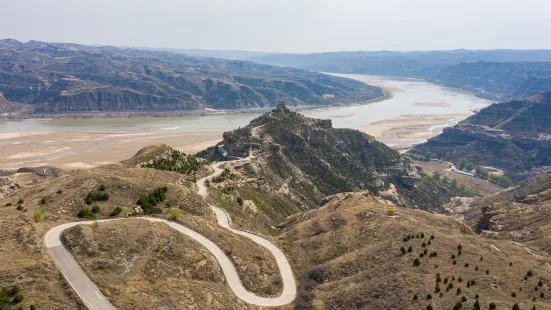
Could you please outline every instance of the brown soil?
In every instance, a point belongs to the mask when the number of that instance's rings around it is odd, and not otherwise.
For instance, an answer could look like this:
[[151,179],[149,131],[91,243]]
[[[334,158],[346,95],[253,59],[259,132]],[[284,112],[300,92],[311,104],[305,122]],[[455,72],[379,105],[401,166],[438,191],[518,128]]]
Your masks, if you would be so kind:
[[[436,309],[451,309],[464,295],[468,300],[462,304],[464,309],[470,309],[478,293],[481,309],[487,309],[490,302],[495,302],[498,309],[509,309],[517,302],[521,309],[530,309],[534,303],[539,310],[551,307],[551,273],[548,268],[551,258],[546,253],[507,241],[485,239],[473,233],[467,226],[448,218],[422,211],[390,206],[381,203],[365,194],[350,193],[341,195],[322,208],[289,218],[287,225],[291,227],[280,244],[292,262],[297,276],[300,280],[298,296],[295,303],[297,309],[425,309],[429,303]],[[437,272],[441,275],[441,298],[435,290]],[[420,258],[420,266],[414,266],[413,262],[426,247],[428,255]],[[407,235],[420,235],[424,233],[424,238],[416,238],[405,242],[401,239]],[[400,248],[412,246],[412,252],[402,255]],[[453,289],[446,291],[445,278],[453,284]],[[523,279],[528,270],[533,270],[535,276]],[[543,286],[534,291],[539,278],[543,279]],[[457,246],[462,244],[462,255],[458,254]],[[431,244],[422,248],[422,243],[431,240]],[[475,284],[467,288],[469,280],[475,280]],[[437,252],[437,257],[428,257],[433,252]],[[427,294],[431,294],[433,299],[427,300]],[[544,291],[544,299],[538,296]],[[457,263],[453,264],[452,253]],[[462,293],[456,293],[459,286]],[[511,296],[512,292],[516,293],[516,298]],[[418,300],[414,300],[414,295],[418,295]],[[434,240],[429,239],[434,234]]]
[[137,220],[113,223],[103,223],[96,226],[77,226],[63,233],[64,243],[93,281],[118,309],[160,309],[167,308],[176,309],[180,308],[193,309],[246,309],[250,308],[236,297],[227,285],[223,274],[215,258],[198,243],[163,224],[157,224]]
[[[109,213],[118,206],[124,210],[118,217],[123,217],[133,212],[138,197],[158,187],[168,186],[167,199],[159,205],[163,212],[157,216],[167,218],[172,209],[179,208],[182,212],[179,222],[203,234],[221,247],[236,264],[236,268],[246,288],[255,293],[265,296],[278,295],[282,289],[277,285],[279,271],[271,254],[248,239],[234,235],[219,227],[213,213],[203,199],[196,194],[196,189],[190,178],[179,173],[140,168],[127,168],[120,163],[66,174],[12,191],[0,200],[0,227],[0,286],[20,284],[26,301],[36,303],[39,309],[77,309],[80,302],[52,262],[43,245],[42,239],[47,230],[62,223],[78,221],[77,214],[80,209],[87,206],[84,199],[90,191],[97,191],[102,183],[111,197],[105,202],[95,202],[100,208],[97,219],[110,218]],[[117,222],[111,229],[108,224],[104,229],[112,231],[112,235],[95,235],[90,241],[99,244],[106,244],[119,238],[123,242],[127,237],[129,246],[140,241],[133,235],[144,237],[148,235],[141,230],[145,223],[131,221],[128,225]],[[174,308],[187,307],[189,299],[178,290],[170,291],[159,286],[159,293],[166,299],[158,300],[156,296],[134,295],[135,300],[149,299],[152,304],[170,301]],[[202,255],[203,247],[191,247],[194,242],[171,231],[165,235],[163,228],[149,227],[147,231],[157,231],[151,235],[168,240],[183,240],[187,252]],[[197,304],[208,305],[210,301],[215,309],[219,300],[235,300],[234,309],[244,308],[233,296],[222,298],[223,294],[201,295],[199,286],[189,284],[184,292],[188,292],[197,287]],[[112,257],[113,262],[123,254],[117,247],[98,247],[99,254],[96,261],[89,260],[90,264],[101,265],[102,261]],[[35,223],[32,217],[34,210],[44,210],[44,219]],[[127,294],[133,290],[126,282],[111,281],[115,288],[125,287]],[[145,251],[140,259],[155,262],[157,257],[154,253]],[[120,301],[113,295],[115,304],[124,304],[129,296],[123,294]],[[115,233],[119,227],[132,227],[123,231],[118,238]],[[21,204],[24,210],[15,210],[20,199],[25,201]],[[163,270],[165,260],[159,260],[159,272]],[[176,255],[168,260],[178,266]],[[151,249],[150,243],[145,242],[142,249]],[[181,283],[186,278],[174,278],[175,283]],[[210,280],[218,279],[214,270]],[[185,254],[183,260],[187,262]]]

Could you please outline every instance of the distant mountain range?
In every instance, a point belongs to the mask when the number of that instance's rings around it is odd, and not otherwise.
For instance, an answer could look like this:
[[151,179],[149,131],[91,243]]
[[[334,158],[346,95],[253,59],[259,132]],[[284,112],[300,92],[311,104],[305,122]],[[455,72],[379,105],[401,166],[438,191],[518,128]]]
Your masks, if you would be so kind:
[[160,48],[138,47],[120,47],[127,49],[135,49],[155,51],[162,51],[185,54],[191,56],[216,58],[234,60],[248,60],[248,58],[256,57],[261,56],[276,55],[280,53],[264,52],[259,52],[239,50],[218,50],[196,49],[189,49],[167,48]]
[[[248,59],[256,62],[323,72],[366,74],[419,78],[449,86],[468,90],[482,97],[498,100],[505,100],[526,97],[534,95],[541,91],[549,90],[546,80],[551,76],[551,50],[453,50],[451,51],[401,52],[380,51],[376,52],[342,52],[311,54],[289,54],[252,56]],[[536,83],[530,82],[533,78],[539,78]]]
[[[293,106],[331,105],[349,102],[361,102],[378,98],[384,95],[381,89],[358,81],[295,69],[277,67],[249,62],[195,57],[177,53],[108,47],[100,47],[72,44],[31,41],[24,43],[14,40],[0,40],[0,91],[7,102],[32,105],[37,113],[56,113],[102,111],[143,111],[225,109],[270,108],[282,100]],[[0,106],[9,106],[6,102]]]

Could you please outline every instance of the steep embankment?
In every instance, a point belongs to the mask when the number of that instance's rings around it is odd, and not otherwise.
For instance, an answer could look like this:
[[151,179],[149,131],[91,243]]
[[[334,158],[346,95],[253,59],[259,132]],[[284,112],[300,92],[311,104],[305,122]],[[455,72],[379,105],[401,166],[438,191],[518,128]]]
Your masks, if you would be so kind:
[[416,146],[409,152],[420,155],[424,155],[429,152],[441,159],[456,162],[463,158],[479,165],[498,167],[516,179],[526,178],[524,174],[537,168],[551,165],[551,145],[550,141],[551,127],[551,92],[545,92],[528,99],[511,101],[492,105],[480,111],[452,128],[446,128],[440,135],[430,139],[425,143]]
[[551,217],[551,175],[541,174],[523,182],[517,187],[495,194],[471,200],[467,200],[463,203],[450,204],[448,209],[466,223],[475,231],[489,238],[507,240],[511,240],[528,244],[548,253],[551,253],[551,228],[549,224]]
[[133,111],[149,112],[179,110],[202,110],[206,108],[226,109],[268,108],[276,105],[279,100],[285,100],[293,106],[310,106],[367,101],[384,96],[382,89],[353,80],[300,70],[263,65],[242,61],[234,61],[210,58],[201,58],[167,52],[54,43],[32,41],[24,43],[13,40],[0,40],[0,92],[11,102],[32,104],[40,113]]

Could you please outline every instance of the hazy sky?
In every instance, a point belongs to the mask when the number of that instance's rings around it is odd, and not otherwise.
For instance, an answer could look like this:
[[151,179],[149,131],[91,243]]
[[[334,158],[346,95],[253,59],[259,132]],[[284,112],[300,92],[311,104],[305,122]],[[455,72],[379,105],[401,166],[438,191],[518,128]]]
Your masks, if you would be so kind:
[[509,48],[522,49],[551,48],[551,0],[297,0],[0,0],[2,15],[0,19],[0,38],[13,38],[22,41],[35,40],[105,45],[244,50],[294,52],[310,52],[356,50],[419,50],[464,48],[475,49]]

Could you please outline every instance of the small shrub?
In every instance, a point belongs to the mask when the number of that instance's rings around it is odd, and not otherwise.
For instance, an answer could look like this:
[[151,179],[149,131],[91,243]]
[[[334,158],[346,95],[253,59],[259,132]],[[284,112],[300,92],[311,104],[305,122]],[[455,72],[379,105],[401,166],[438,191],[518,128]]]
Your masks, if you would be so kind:
[[32,310],[37,310],[37,309],[36,305],[32,304],[31,304],[29,309]]
[[415,258],[414,262],[413,263],[414,266],[419,266],[421,262],[420,262],[419,258]]
[[489,274],[489,270],[485,270],[487,271],[485,272],[487,276]]
[[36,223],[42,221],[44,217],[44,211],[42,210],[34,210],[33,213],[32,217],[35,222]]
[[99,191],[103,191],[102,192],[106,190],[105,186],[103,185],[105,184],[101,184],[99,188]]
[[23,199],[19,199],[17,204],[23,204],[24,202],[24,200]]
[[458,282],[462,282],[463,278],[462,280],[462,277],[459,277],[458,280]]
[[433,307],[430,303],[428,306],[427,304],[426,310],[433,310]]
[[455,277],[453,275],[451,279],[453,282],[455,279]]
[[463,251],[458,251],[458,256],[461,256],[462,252]]
[[175,221],[176,220],[181,216],[181,211],[178,209],[174,209],[171,212],[170,216],[169,214],[169,220]]
[[467,298],[464,294],[461,299],[463,301],[461,302],[466,302],[467,300]]
[[6,203],[5,207],[6,206],[7,207],[12,206],[12,203]]
[[47,203],[47,199],[48,198],[45,197],[41,198],[40,204],[44,205],[45,204]]
[[64,193],[62,192],[64,191],[60,189],[55,193],[60,194]]
[[526,276],[528,277],[532,277],[534,274],[532,270],[530,270],[532,269],[528,270]]
[[534,306],[530,309],[533,310],[537,310],[535,305],[532,305]]
[[540,298],[542,298],[543,300],[544,296],[544,292],[541,292],[540,294]]
[[163,246],[162,242],[159,241],[156,245],[156,251],[158,251],[162,250]]
[[511,294],[511,297],[516,298],[517,295],[516,292],[513,291]]
[[456,258],[457,257],[453,254],[452,253],[451,258],[452,260]]
[[534,290],[537,291],[538,290],[538,286],[535,286]]
[[431,245],[431,240],[428,240],[427,245]]
[[443,282],[445,284],[449,283],[448,282],[448,278],[446,277]]
[[25,208],[21,205],[18,205],[16,208],[17,210],[21,211]]
[[409,246],[408,251],[408,253],[411,253],[412,252],[412,248],[413,247]]
[[456,265],[456,260],[453,260],[452,264],[455,265]]
[[481,255],[480,260],[481,261],[483,261],[483,257]]
[[509,266],[512,266],[514,264],[511,262],[509,262]]
[[425,237],[423,232],[422,234],[421,232],[421,238],[424,238]]
[[450,289],[454,288],[453,287],[453,282],[449,282],[448,287]]
[[95,220],[96,218],[96,216],[90,209],[86,208],[82,208],[78,213],[77,215],[79,218],[83,218],[89,220]]
[[493,302],[492,301],[489,305],[489,309],[491,310],[495,310],[497,307],[495,303]]
[[423,252],[423,255],[427,255],[428,253],[427,249],[426,248]]
[[512,308],[512,310],[520,310],[520,309],[519,305],[515,303]]
[[475,266],[475,271],[478,271],[478,266]]
[[24,298],[24,295],[23,294],[19,292],[20,293],[16,293],[12,300],[12,302],[16,303],[20,303]]
[[401,247],[400,250],[402,255],[406,254],[406,251],[404,247]]
[[461,291],[461,287],[458,287],[456,291],[456,294],[460,295],[458,294],[460,294],[462,290]]
[[541,278],[538,282],[538,286],[541,287],[542,287],[543,283]]
[[434,238],[434,235],[431,235],[430,239],[433,240],[434,240],[435,236]]
[[110,214],[110,216],[116,216],[120,214],[123,210],[121,207],[116,207]]
[[480,310],[480,303],[479,305],[478,296],[477,299],[473,305],[473,310]]
[[426,247],[426,243],[424,241],[422,244],[422,247]]
[[435,293],[439,293],[440,291],[441,290],[439,285],[437,284],[435,287]]
[[436,251],[432,252],[429,256],[430,257],[433,258],[431,257],[436,257],[438,255]]
[[469,267],[469,263],[465,263],[464,267],[465,265],[465,267]]
[[457,248],[458,251],[462,251],[462,246],[460,243]]
[[427,294],[426,299],[428,300],[432,299],[432,295],[431,294]]
[[462,304],[459,302],[455,304],[453,308],[453,310],[460,310],[462,308]]
[[237,203],[241,206],[243,206],[244,202],[242,198],[243,197],[237,197]]
[[416,293],[413,297],[413,300],[418,300],[418,296]]
[[479,294],[476,294],[475,296],[475,300],[476,298],[478,301],[479,297]]
[[96,204],[94,204],[91,209],[91,212],[95,214],[99,213],[100,211],[100,207]]

